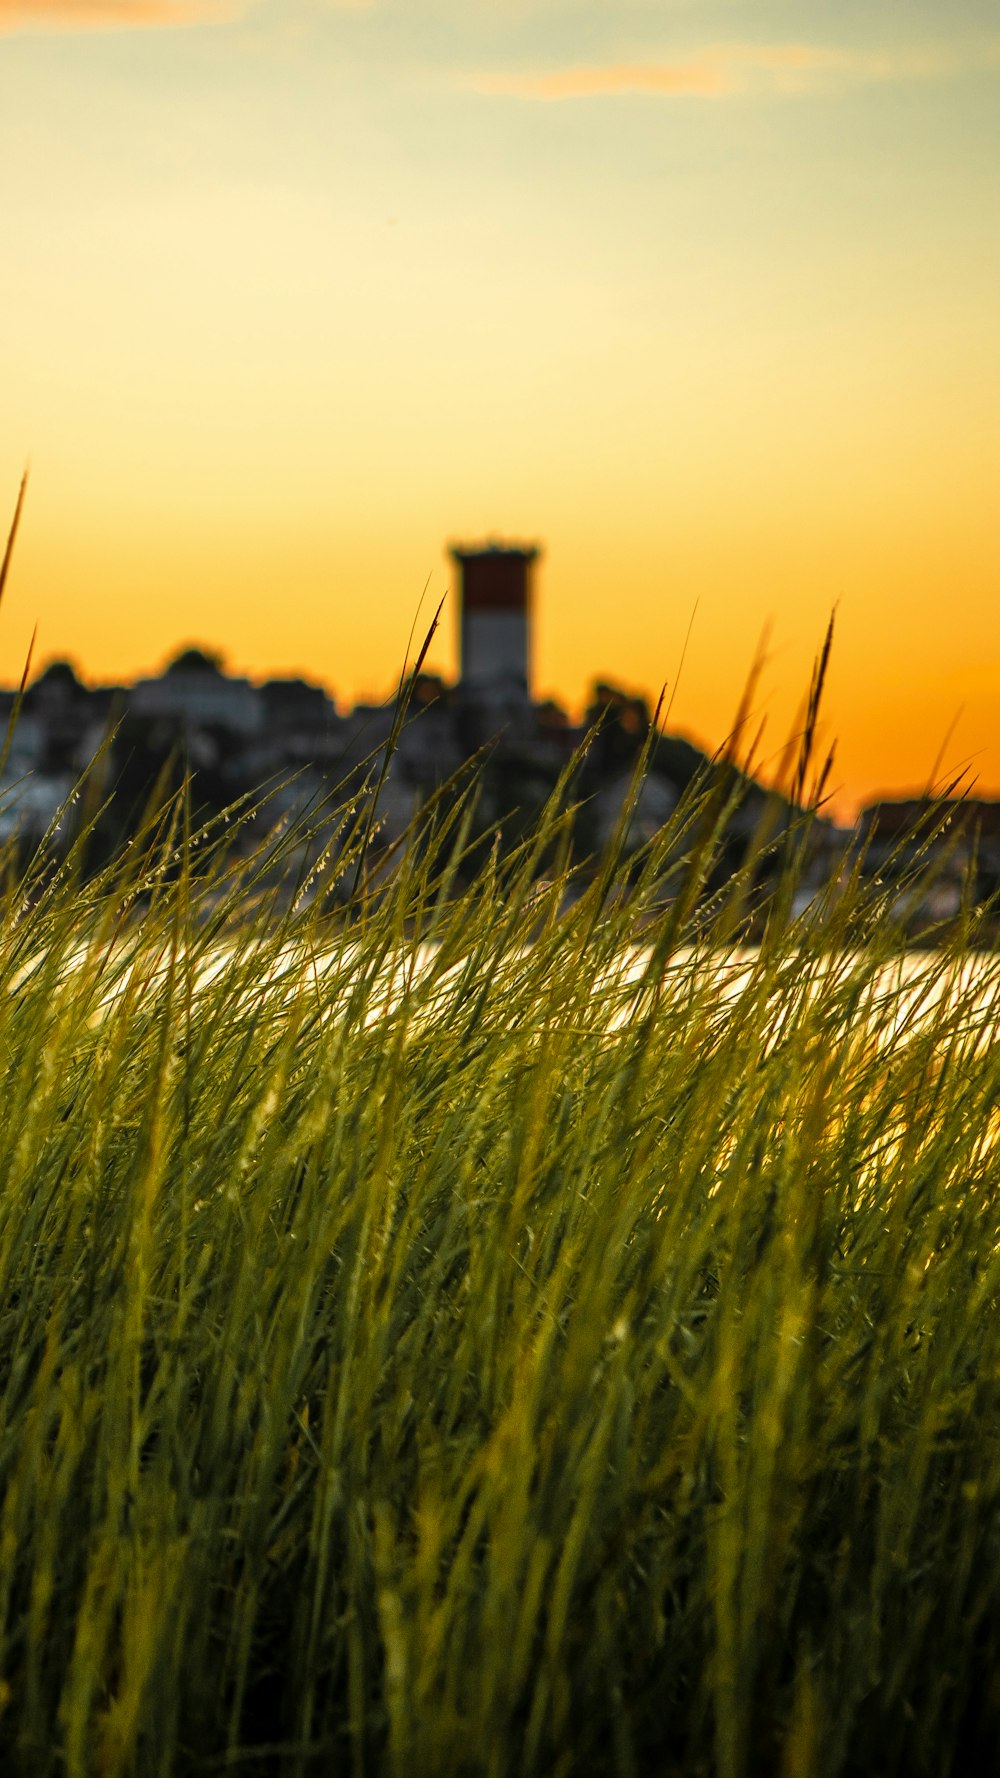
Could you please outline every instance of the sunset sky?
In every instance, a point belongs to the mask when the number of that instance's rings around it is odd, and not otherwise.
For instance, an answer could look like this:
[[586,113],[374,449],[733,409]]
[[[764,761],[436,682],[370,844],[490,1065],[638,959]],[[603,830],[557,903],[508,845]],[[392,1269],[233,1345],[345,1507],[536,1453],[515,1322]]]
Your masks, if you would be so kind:
[[[983,792],[1000,792],[1000,22],[995,0],[254,0],[0,0],[0,215],[3,227],[0,530],[30,457],[30,487],[0,630],[0,681],[17,679],[36,623],[38,660],[68,655],[91,680],[148,673],[188,639],[223,647],[234,671],[305,673],[329,682],[342,704],[389,691],[409,634],[451,585],[446,543],[496,537],[541,542],[534,686],[579,708],[595,673],[675,697],[669,722],[714,747],[726,737],[759,636],[771,625],[757,708],[768,720],[762,756],[779,754],[834,603],[839,622],[826,716],[838,743],[838,809],[967,764]],[[455,612],[447,610],[431,664],[455,673]]]

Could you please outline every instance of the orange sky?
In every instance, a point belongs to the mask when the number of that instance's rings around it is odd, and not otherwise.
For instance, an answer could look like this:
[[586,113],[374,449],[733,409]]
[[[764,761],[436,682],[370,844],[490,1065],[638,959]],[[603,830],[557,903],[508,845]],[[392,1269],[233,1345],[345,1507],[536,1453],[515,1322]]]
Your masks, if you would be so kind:
[[[1000,33],[987,0],[914,0],[911,6],[765,0],[751,14],[734,0],[371,0],[368,5],[309,0],[178,6],[167,0],[0,0],[0,186],[5,248],[0,504],[12,509],[25,456],[32,478],[0,632],[0,679],[15,680],[36,623],[39,659],[67,654],[93,679],[148,672],[189,638],[223,647],[234,670],[304,672],[328,681],[342,702],[389,691],[426,582],[425,613],[449,586],[448,539],[539,539],[535,688],[579,706],[595,673],[674,696],[671,721],[713,747],[725,738],[761,631],[772,635],[760,695],[767,748],[781,749],[834,603],[839,622],[826,714],[838,741],[838,809],[967,764],[982,790],[1000,792],[1000,604],[998,584]],[[455,672],[455,612],[447,612],[433,664]]]

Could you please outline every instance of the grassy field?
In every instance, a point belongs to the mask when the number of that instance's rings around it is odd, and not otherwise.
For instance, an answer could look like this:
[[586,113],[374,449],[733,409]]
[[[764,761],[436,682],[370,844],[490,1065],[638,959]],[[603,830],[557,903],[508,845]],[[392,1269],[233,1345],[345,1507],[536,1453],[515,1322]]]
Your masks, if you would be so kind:
[[[922,958],[918,991],[879,886],[848,881],[790,920],[795,844],[760,948],[731,956],[742,886],[703,908],[716,807],[690,802],[623,885],[614,855],[566,907],[557,807],[537,837],[504,866],[487,857],[460,891],[461,806],[374,891],[361,868],[368,817],[347,817],[337,868],[350,905],[329,917],[318,900],[278,898],[210,834],[195,845],[183,821],[90,884],[63,870],[8,884],[0,919],[0,1766],[11,1775],[274,1773],[490,1778],[906,1774],[993,1770],[1000,1726],[1000,1291],[995,970],[968,927]],[[536,881],[541,851],[556,859],[548,885]]]

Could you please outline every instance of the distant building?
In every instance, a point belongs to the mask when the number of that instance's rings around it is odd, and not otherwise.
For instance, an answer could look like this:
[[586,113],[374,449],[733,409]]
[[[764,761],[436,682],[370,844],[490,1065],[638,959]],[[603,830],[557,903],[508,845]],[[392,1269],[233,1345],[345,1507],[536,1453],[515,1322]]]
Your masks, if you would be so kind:
[[453,545],[449,552],[460,573],[460,679],[463,692],[475,691],[487,697],[495,691],[505,700],[513,695],[527,700],[530,694],[531,569],[540,552],[536,546],[503,545],[493,542],[472,549]]
[[336,707],[333,699],[323,685],[296,678],[266,680],[259,688],[259,695],[263,708],[267,730],[271,733],[288,734],[292,733],[323,734],[331,730],[336,720]]
[[196,648],[186,648],[171,661],[162,675],[136,682],[127,695],[131,714],[145,718],[170,718],[196,726],[219,727],[237,734],[250,735],[258,733],[263,726],[264,708],[260,691],[246,679],[230,677],[222,671],[220,658]]
[[594,796],[591,813],[597,844],[603,846],[609,844],[618,828],[630,796],[633,801],[623,842],[628,851],[648,842],[669,819],[677,804],[678,798],[673,786],[665,779],[649,774],[636,786],[632,771],[623,771],[617,776],[603,781]]
[[78,774],[92,760],[108,730],[114,699],[111,689],[96,691],[84,685],[69,661],[52,661],[27,689],[24,696],[18,728],[26,727],[29,735],[32,723],[40,729],[41,739],[33,764],[45,775]]

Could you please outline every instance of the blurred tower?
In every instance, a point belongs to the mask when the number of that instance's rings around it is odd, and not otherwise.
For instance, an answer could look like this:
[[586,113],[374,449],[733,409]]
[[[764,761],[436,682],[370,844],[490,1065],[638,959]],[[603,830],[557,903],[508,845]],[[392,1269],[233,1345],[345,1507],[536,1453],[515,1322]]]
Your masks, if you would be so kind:
[[460,571],[460,680],[462,687],[489,693],[519,694],[527,700],[530,684],[531,567],[540,553],[536,546],[504,546],[494,542],[478,548],[451,547],[450,554]]

